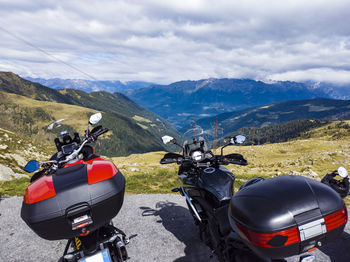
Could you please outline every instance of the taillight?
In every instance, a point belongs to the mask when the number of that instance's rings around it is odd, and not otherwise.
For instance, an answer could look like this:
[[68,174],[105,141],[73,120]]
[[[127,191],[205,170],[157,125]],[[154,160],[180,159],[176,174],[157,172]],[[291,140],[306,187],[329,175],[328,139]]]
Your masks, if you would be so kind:
[[235,221],[239,231],[241,232],[241,236],[251,243],[256,246],[267,248],[281,247],[304,241],[306,240],[323,234],[346,224],[348,219],[347,210],[345,206],[344,208],[336,212],[318,220],[308,223],[298,227],[294,227],[289,229],[277,232],[269,233],[265,233],[255,232],[250,230],[246,228],[242,225]]
[[33,204],[56,196],[56,194],[52,178],[52,176],[42,176],[41,178],[35,181],[26,188],[24,197],[23,202],[27,204]]
[[332,214],[325,217],[325,222],[327,230],[328,231],[332,230],[341,226],[347,223],[348,217],[347,210],[345,206],[344,208]]
[[277,232],[271,233],[265,233],[255,232],[247,229],[243,227],[243,226],[236,222],[236,224],[238,228],[242,233],[248,241],[257,246],[269,248],[278,247],[284,246],[299,242],[300,240],[299,232],[297,227]]

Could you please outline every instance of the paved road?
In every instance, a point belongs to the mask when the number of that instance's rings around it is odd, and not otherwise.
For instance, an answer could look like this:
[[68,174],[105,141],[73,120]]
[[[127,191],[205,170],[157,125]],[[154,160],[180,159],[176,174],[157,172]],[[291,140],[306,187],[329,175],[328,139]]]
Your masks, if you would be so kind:
[[[164,262],[171,261],[182,262],[186,261],[207,262],[205,261],[216,262],[215,257],[210,258],[210,250],[199,240],[197,228],[193,223],[182,197],[177,195],[165,195],[156,194],[152,195],[126,195],[123,207],[119,214],[113,221],[115,225],[126,232],[128,236],[132,237],[127,248],[130,258],[129,262],[138,261],[155,261]],[[0,261],[57,261],[62,254],[65,246],[65,241],[48,241],[40,238],[32,232],[26,224],[20,219],[20,211],[22,198],[15,197],[0,200]],[[349,222],[346,227],[346,231],[339,240],[320,250],[314,251],[319,261],[350,262],[350,227]],[[286,259],[290,262],[298,261],[297,256]]]

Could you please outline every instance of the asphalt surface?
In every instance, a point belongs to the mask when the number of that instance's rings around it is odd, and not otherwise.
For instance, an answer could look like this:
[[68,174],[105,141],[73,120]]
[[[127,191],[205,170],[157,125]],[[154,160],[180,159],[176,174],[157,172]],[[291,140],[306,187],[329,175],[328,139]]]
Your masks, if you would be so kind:
[[[156,261],[162,262],[172,261],[181,262],[185,261],[194,262],[208,261],[216,262],[216,258],[210,256],[210,250],[199,240],[197,228],[194,224],[185,204],[185,199],[178,195],[152,194],[154,195],[126,195],[123,206],[117,217],[113,219],[114,225],[123,230],[131,239],[127,249],[129,253],[130,261]],[[48,241],[40,238],[24,223],[20,217],[22,198],[16,197],[0,199],[0,261],[57,261],[64,251],[66,241]],[[311,253],[316,255],[317,261],[350,262],[350,226],[348,222],[346,230],[337,241]],[[299,256],[287,258],[288,262],[298,261]]]

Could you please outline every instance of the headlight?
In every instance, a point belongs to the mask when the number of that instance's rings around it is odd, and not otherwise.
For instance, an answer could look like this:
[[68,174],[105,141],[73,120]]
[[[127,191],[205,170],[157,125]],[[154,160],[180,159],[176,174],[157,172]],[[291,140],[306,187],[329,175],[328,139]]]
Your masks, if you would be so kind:
[[202,160],[203,156],[203,153],[199,151],[196,151],[192,153],[192,159],[196,161],[198,161]]

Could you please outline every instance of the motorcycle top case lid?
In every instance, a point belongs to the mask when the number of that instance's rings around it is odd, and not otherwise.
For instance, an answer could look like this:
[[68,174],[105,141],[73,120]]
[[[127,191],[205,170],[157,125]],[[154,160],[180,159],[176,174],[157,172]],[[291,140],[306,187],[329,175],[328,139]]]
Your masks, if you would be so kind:
[[229,219],[231,226],[240,236],[245,243],[257,254],[263,257],[277,258],[281,258],[299,254],[315,247],[320,247],[327,243],[336,239],[343,231],[348,218],[347,215],[347,210],[343,200],[333,189],[315,180],[300,176],[293,176],[289,175],[264,180],[243,188],[236,193],[231,200],[229,210]]
[[93,231],[108,222],[117,215],[123,203],[125,186],[125,178],[111,161],[97,160],[89,164],[82,163],[72,166],[60,169],[50,176],[44,176],[34,182],[27,187],[24,198],[21,211],[21,216],[31,229],[41,237],[50,240],[69,239],[76,236]]

